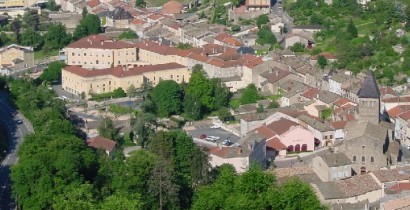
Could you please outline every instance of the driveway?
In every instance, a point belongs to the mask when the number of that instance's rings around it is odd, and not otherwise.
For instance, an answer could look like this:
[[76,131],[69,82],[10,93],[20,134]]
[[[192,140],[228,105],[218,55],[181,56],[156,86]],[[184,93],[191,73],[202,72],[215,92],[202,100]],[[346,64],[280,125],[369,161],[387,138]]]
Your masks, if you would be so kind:
[[[9,147],[6,152],[6,156],[4,160],[2,160],[0,167],[0,209],[15,209],[15,204],[11,194],[10,166],[15,164],[18,160],[17,151],[19,147],[23,141],[25,135],[34,132],[33,128],[30,123],[25,117],[20,114],[16,115],[15,117],[11,117],[10,113],[16,111],[8,103],[8,94],[5,92],[0,92],[0,116],[2,116],[0,119],[3,126],[5,126],[8,133],[9,141]],[[19,118],[24,122],[20,124],[15,123]]]

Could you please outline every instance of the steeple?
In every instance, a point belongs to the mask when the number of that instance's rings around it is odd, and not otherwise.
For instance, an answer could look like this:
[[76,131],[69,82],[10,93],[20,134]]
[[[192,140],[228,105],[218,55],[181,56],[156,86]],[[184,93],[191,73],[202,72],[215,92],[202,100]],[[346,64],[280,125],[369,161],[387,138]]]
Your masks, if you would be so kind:
[[367,121],[371,123],[377,124],[379,123],[380,107],[380,91],[378,87],[377,83],[372,72],[373,71],[368,71],[366,76],[359,91],[358,90],[359,106],[359,112],[358,119],[361,121]]
[[380,99],[380,92],[377,83],[371,70],[369,70],[364,80],[361,88],[358,93],[358,97],[361,98],[369,98]]

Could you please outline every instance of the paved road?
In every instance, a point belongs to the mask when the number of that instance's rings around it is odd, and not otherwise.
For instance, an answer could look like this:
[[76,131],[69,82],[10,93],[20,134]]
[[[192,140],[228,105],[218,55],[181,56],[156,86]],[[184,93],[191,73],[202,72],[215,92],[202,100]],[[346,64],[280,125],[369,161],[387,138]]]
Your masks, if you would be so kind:
[[230,140],[233,143],[235,143],[239,141],[240,139],[239,137],[231,133],[220,128],[216,129],[213,129],[209,127],[214,124],[202,124],[194,127],[197,129],[188,131],[186,132],[194,138],[199,139],[200,135],[204,134],[208,136],[213,136],[220,137],[220,141],[226,140]]
[[[8,103],[8,95],[4,92],[0,92],[0,120],[2,124],[6,126],[8,134],[9,140],[9,146],[8,151],[6,151],[7,156],[2,161],[0,167],[0,209],[14,209],[15,207],[14,200],[11,196],[11,191],[10,170],[10,166],[15,164],[18,160],[17,154],[17,150],[22,142],[25,135],[33,132],[33,129],[30,123],[20,114],[14,117],[11,117],[10,113],[15,111]],[[17,124],[16,121],[18,119],[23,119],[23,124]]]

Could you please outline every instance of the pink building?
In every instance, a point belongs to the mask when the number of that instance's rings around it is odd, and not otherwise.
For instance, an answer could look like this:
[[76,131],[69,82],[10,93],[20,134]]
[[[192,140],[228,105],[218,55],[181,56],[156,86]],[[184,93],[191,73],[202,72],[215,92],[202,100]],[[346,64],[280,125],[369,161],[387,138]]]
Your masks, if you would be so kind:
[[[279,120],[269,123],[271,124],[264,125],[254,130],[256,132],[265,136],[267,143],[274,139],[279,139],[280,143],[287,147],[287,151],[314,151],[314,137],[313,133],[308,130],[304,128],[299,124],[293,121],[284,118],[280,118]],[[278,151],[281,156],[285,155],[279,151]]]

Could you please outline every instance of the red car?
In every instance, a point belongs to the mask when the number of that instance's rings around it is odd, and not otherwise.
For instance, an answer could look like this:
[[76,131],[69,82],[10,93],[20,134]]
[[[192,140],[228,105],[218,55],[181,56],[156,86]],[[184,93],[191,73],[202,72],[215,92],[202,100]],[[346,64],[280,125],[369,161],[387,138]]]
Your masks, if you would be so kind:
[[202,134],[198,137],[201,139],[205,139],[207,136],[204,134]]

